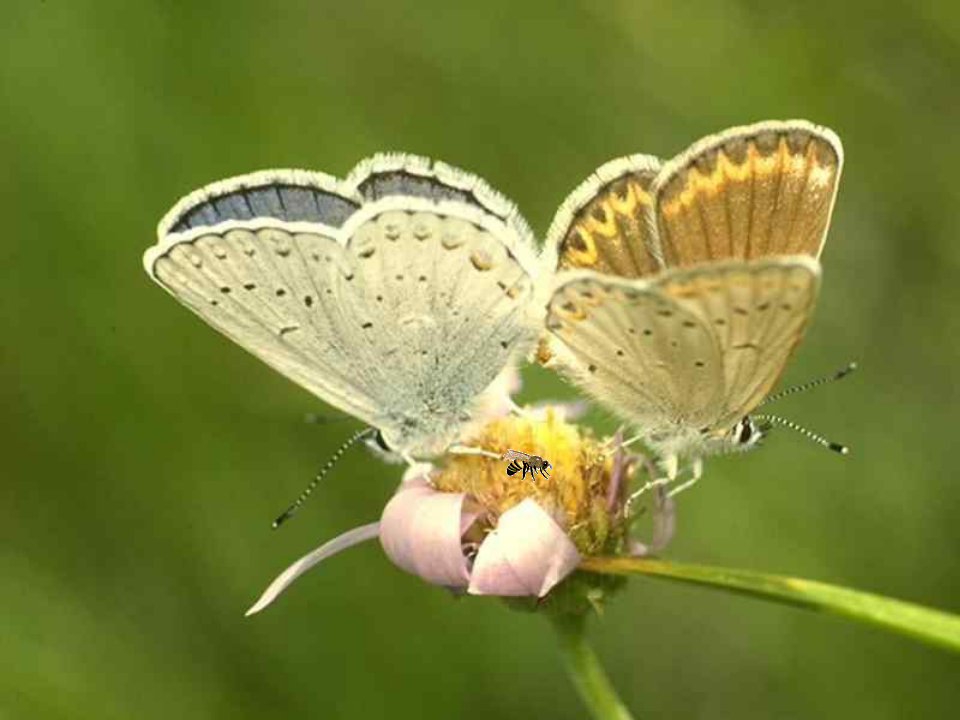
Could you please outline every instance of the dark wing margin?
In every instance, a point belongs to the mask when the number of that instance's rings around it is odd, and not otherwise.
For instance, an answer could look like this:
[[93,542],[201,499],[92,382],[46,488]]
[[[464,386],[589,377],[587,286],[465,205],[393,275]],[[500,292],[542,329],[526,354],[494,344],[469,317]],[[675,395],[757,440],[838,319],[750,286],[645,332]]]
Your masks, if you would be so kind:
[[257,172],[213,183],[198,190],[181,200],[161,221],[159,234],[177,233],[200,227],[209,227],[227,221],[269,218],[287,222],[313,222],[339,228],[360,206],[361,200],[343,191],[335,179],[321,173],[293,170],[277,170]]
[[390,197],[416,197],[436,202],[457,202],[475,207],[501,220],[522,237],[533,242],[533,234],[527,222],[520,214],[515,204],[479,176],[443,162],[407,153],[380,153],[357,163],[344,183],[367,203]]

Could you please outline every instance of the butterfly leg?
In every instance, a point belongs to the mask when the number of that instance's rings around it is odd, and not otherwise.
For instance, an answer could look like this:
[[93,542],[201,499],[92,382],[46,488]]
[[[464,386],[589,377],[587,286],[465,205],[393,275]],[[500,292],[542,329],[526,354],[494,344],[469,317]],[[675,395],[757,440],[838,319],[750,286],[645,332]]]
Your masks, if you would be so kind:
[[702,458],[696,458],[691,465],[691,477],[684,482],[669,491],[667,497],[672,498],[678,494],[688,489],[698,482],[703,473],[703,462]]
[[658,464],[658,469],[663,473],[661,476],[649,481],[642,486],[628,497],[624,507],[625,515],[629,517],[631,513],[633,502],[650,489],[657,488],[664,486],[675,481],[677,477],[679,468],[679,458],[676,454],[664,457]]
[[456,444],[449,447],[448,452],[452,454],[481,456],[498,460],[501,460],[501,455],[481,448]]
[[607,449],[606,455],[610,455],[635,443],[643,439],[643,434],[638,434],[626,440],[622,440],[618,444],[616,436],[607,441],[606,445]]
[[509,409],[509,413],[514,416],[524,418],[529,415],[528,411],[524,408],[516,404],[512,399],[513,398],[508,398],[507,401]]

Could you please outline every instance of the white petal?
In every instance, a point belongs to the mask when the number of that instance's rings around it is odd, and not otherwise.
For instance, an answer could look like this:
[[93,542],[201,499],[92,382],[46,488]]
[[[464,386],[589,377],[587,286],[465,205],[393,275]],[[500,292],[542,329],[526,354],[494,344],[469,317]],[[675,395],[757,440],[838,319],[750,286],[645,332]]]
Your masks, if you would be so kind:
[[378,535],[379,529],[379,523],[372,523],[350,530],[340,535],[299,559],[285,570],[274,580],[257,601],[245,614],[249,616],[261,611],[269,605],[291,584],[300,576],[324,560],[362,542],[372,539]]

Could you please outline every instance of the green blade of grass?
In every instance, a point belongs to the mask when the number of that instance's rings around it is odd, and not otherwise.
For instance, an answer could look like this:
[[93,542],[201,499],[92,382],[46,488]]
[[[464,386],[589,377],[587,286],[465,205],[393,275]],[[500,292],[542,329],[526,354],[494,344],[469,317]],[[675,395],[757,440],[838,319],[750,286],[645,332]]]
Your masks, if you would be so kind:
[[591,572],[621,575],[646,575],[663,577],[682,582],[697,584],[838,615],[915,638],[960,653],[960,616],[910,603],[826,583],[747,570],[668,562],[663,560],[616,557],[590,557],[581,562],[580,569]]

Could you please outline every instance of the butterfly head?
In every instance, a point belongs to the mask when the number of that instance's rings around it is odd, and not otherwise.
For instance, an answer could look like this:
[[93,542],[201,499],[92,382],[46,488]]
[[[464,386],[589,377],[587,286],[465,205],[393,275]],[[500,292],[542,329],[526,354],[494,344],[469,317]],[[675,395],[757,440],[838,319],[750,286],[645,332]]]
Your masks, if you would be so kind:
[[770,428],[770,424],[759,423],[749,416],[745,416],[724,434],[725,445],[729,451],[738,452],[744,452],[756,448],[766,436]]

